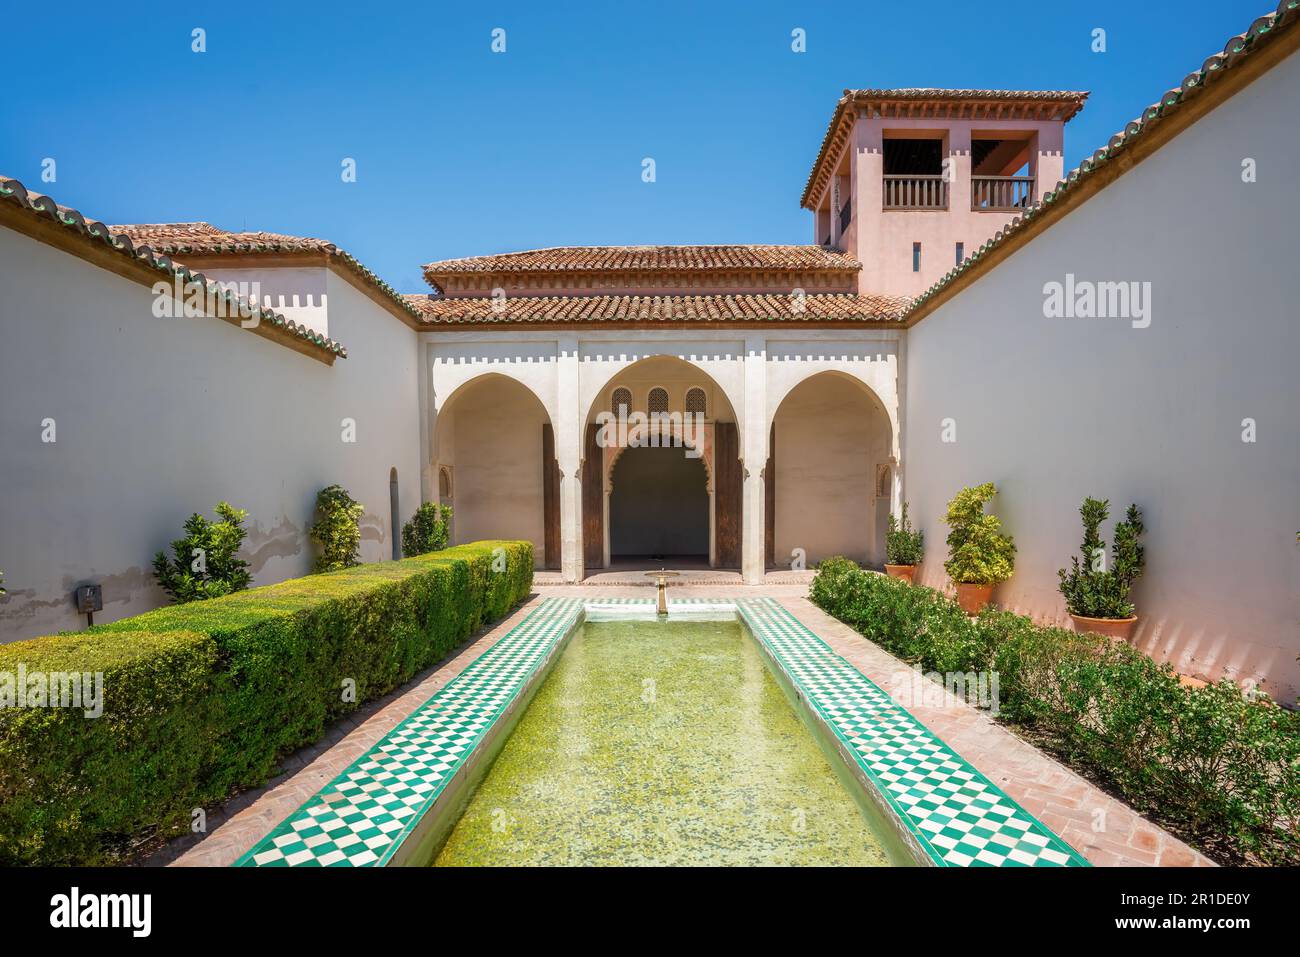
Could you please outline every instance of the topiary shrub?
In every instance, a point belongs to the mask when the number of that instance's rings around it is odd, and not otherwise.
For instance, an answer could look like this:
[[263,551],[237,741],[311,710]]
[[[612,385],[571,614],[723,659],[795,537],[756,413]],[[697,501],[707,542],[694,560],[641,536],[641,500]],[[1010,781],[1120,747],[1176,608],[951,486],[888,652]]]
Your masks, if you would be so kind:
[[323,489],[317,494],[316,505],[317,519],[308,532],[311,538],[321,549],[315,565],[316,572],[330,572],[359,565],[360,533],[359,522],[364,513],[364,506],[354,500],[346,490],[336,484]]
[[408,522],[404,524],[401,532],[403,557],[412,557],[441,549],[447,546],[449,531],[449,524],[452,511],[451,507],[434,503],[423,503]]
[[984,512],[985,505],[997,492],[992,482],[978,486],[962,489],[947,505],[946,521],[951,529],[947,539],[950,555],[944,566],[953,582],[971,584],[998,584],[1010,578],[1014,569],[1015,546],[1011,537],[1001,532],[1001,523],[997,518]]
[[247,534],[242,524],[248,513],[223,501],[218,503],[215,509],[221,520],[214,523],[195,512],[184,524],[186,536],[171,543],[172,555],[170,561],[164,552],[157,552],[153,562],[153,570],[159,585],[177,604],[216,598],[246,589],[252,580],[247,563],[236,556]]
[[[107,864],[126,858],[143,837],[185,832],[193,809],[221,801],[235,791],[265,782],[291,750],[318,741],[332,722],[389,691],[439,660],[486,622],[497,620],[532,590],[533,553],[529,542],[480,542],[397,562],[376,563],[239,592],[212,600],[171,606],[84,631],[0,645],[0,673],[103,673],[103,714],[89,720],[79,708],[0,708],[0,864]],[[356,690],[350,699],[341,694],[345,680]]]
[[888,527],[886,539],[886,561],[892,565],[919,565],[923,556],[924,533],[913,529],[908,518],[908,504],[904,501],[901,512],[901,524],[892,513],[888,518]]
[[1133,617],[1136,610],[1130,596],[1132,584],[1141,575],[1144,565],[1144,548],[1136,542],[1144,530],[1139,511],[1133,503],[1128,508],[1125,521],[1115,524],[1111,569],[1105,569],[1105,547],[1098,528],[1109,515],[1109,501],[1085,498],[1080,510],[1084,528],[1084,537],[1080,549],[1084,562],[1072,557],[1072,569],[1059,569],[1060,589],[1070,614],[1091,618],[1120,619]]

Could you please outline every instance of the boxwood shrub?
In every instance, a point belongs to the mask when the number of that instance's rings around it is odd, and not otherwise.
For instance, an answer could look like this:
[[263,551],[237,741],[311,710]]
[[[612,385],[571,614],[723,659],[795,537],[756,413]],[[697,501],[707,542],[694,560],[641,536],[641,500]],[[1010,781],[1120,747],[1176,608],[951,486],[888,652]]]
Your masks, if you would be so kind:
[[1146,815],[1165,824],[1221,863],[1300,864],[1300,714],[1279,707],[1264,694],[1246,695],[1229,680],[1202,687],[1185,687],[1167,664],[1160,664],[1133,648],[1098,636],[1038,625],[1023,616],[987,609],[971,620],[942,593],[863,570],[850,560],[835,558],[820,564],[810,595],[817,605],[907,662],[935,672],[997,671],[1000,697],[998,719],[1022,726],[1031,739],[1095,780]]
[[150,835],[178,833],[189,827],[193,809],[208,807],[239,789],[264,783],[289,751],[319,740],[333,721],[404,682],[444,656],[482,625],[500,618],[531,591],[534,559],[530,542],[478,542],[400,561],[369,564],[249,590],[212,600],[164,608],[88,630],[0,645],[0,672],[103,672],[104,712],[92,720],[75,708],[1,708],[0,726],[0,863],[81,864],[119,861]]

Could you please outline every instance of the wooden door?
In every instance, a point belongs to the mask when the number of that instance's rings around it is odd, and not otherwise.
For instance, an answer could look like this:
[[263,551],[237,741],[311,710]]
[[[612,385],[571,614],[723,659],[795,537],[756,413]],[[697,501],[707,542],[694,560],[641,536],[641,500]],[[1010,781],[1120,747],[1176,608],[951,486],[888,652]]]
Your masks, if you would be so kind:
[[559,469],[555,454],[554,432],[551,424],[547,423],[542,426],[542,450],[544,517],[544,560],[543,564],[546,569],[559,569],[561,565],[560,524]]
[[714,427],[714,481],[716,546],[718,562],[721,567],[740,568],[743,512],[743,475],[739,457],[738,430],[734,423],[717,422]]
[[597,441],[601,426],[593,424],[588,426],[585,443],[582,476],[582,518],[584,563],[587,568],[599,568],[604,566],[604,502],[603,479],[603,450]]

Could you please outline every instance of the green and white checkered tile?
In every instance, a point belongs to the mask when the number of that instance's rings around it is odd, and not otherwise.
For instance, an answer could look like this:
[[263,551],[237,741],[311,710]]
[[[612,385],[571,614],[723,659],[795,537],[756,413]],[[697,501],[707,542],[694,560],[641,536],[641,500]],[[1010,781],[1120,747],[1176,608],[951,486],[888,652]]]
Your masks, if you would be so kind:
[[546,599],[524,620],[241,857],[235,866],[371,866],[385,863],[480,742],[485,732],[504,712],[554,645],[563,637],[582,611],[581,599]]
[[955,752],[875,684],[771,598],[738,599],[738,612],[809,702],[844,743],[933,861],[940,866],[1089,866],[1086,860]]

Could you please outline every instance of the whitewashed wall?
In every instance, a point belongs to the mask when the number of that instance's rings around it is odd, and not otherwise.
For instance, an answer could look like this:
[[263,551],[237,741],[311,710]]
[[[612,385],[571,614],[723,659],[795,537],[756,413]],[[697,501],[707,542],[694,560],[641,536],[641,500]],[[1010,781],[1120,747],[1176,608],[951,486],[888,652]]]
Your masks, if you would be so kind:
[[[95,620],[110,621],[165,602],[149,568],[154,553],[181,535],[182,522],[195,510],[209,515],[220,498],[248,510],[246,553],[259,585],[306,573],[314,560],[306,534],[318,489],[337,481],[365,505],[362,553],[367,562],[390,557],[389,469],[397,467],[403,517],[420,503],[418,375],[415,333],[336,274],[320,269],[310,291],[328,295],[328,334],[348,346],[350,357],[329,366],[217,319],[155,319],[148,288],[0,227],[0,564],[9,594],[0,601],[0,641],[83,627],[70,601],[77,584],[97,582],[103,586],[105,609]],[[342,443],[340,421],[346,416],[357,420],[357,443]],[[57,442],[41,443],[41,421],[55,418]]]
[[[1300,86],[1300,56],[1293,56],[1098,194],[907,332],[904,492],[928,538],[924,583],[944,585],[944,505],[961,486],[993,480],[1000,490],[993,506],[1019,544],[1016,575],[997,592],[1002,604],[1046,618],[1064,618],[1055,572],[1076,552],[1082,535],[1077,509],[1085,495],[1111,499],[1113,516],[1136,501],[1147,522],[1147,573],[1136,589],[1139,647],[1191,674],[1256,679],[1283,699],[1293,700],[1300,677],[1295,659],[1300,650],[1300,395],[1300,315],[1297,311],[1295,259],[1300,200],[1293,178],[1300,128],[1292,119]],[[1045,319],[1043,285],[1071,274],[1081,281],[1134,280],[1152,283],[1152,315],[1147,329],[1121,319]],[[954,419],[957,442],[941,442],[942,419]],[[1242,182],[1243,159],[1256,161],[1258,182]],[[1257,442],[1242,442],[1243,419],[1257,423]]]

